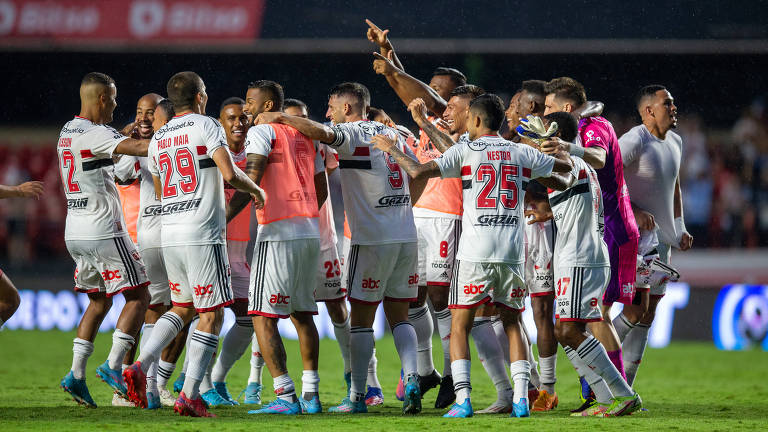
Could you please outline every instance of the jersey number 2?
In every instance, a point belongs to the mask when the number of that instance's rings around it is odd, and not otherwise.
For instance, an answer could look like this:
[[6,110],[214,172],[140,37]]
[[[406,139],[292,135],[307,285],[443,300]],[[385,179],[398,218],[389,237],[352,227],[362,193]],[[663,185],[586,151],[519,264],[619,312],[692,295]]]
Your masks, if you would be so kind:
[[[184,194],[192,193],[196,190],[198,183],[198,178],[194,158],[189,149],[185,148],[181,148],[176,151],[173,161],[168,153],[161,153],[158,157],[159,170],[163,173],[163,189],[162,187],[163,198],[171,198],[177,196],[179,187]],[[180,176],[178,183],[178,188],[172,181],[174,171],[178,172]]]
[[498,181],[498,199],[493,196],[497,185],[497,171],[493,164],[483,164],[478,167],[475,178],[476,182],[485,182],[477,197],[476,206],[479,209],[497,208],[499,200],[502,206],[507,209],[515,209],[518,203],[518,187],[516,181],[518,174],[518,166],[514,165],[504,164],[500,165],[500,174]]
[[[75,172],[75,165],[74,156],[70,150],[64,150],[61,154],[61,174],[68,192],[73,193],[80,192],[80,188],[78,182],[72,180]],[[66,171],[66,179],[64,177]]]

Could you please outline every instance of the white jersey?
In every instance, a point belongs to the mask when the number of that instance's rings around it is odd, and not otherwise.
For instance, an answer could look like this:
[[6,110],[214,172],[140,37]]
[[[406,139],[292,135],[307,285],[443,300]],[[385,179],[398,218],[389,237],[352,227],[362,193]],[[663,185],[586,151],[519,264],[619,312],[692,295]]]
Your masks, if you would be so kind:
[[485,135],[467,144],[451,146],[443,156],[435,160],[444,178],[461,178],[463,191],[462,231],[456,259],[479,262],[522,264],[524,260],[524,196],[527,183],[533,178],[550,176],[555,162],[554,158],[539,152],[528,146],[508,141],[497,135]]
[[604,233],[604,212],[601,191],[596,172],[582,158],[571,156],[574,167],[570,173],[574,180],[570,187],[564,191],[549,191],[549,200],[556,229],[556,237],[554,251],[555,267],[601,267],[610,265],[607,246],[603,239]]
[[114,180],[113,165],[113,152],[120,142],[128,138],[109,126],[94,123],[82,117],[77,116],[63,126],[58,140],[57,149],[60,173],[67,201],[67,214],[65,232],[65,240],[94,240],[118,237],[126,233],[120,200]]
[[397,139],[399,148],[416,161],[416,158],[395,130],[377,122],[362,120],[333,126],[336,137],[329,145],[339,153],[339,168],[341,172],[342,192],[347,220],[351,231],[351,245],[368,245],[413,242],[418,241],[411,206],[408,176],[389,154],[372,147],[371,140],[374,135],[382,134]]
[[622,136],[619,140],[624,168],[624,176],[630,195],[632,203],[652,214],[659,228],[659,240],[663,243],[671,245],[678,245],[677,237],[682,233],[676,233],[674,221],[674,193],[682,156],[682,142],[681,137],[672,131],[668,131],[664,140],[659,139],[650,133],[645,126],[642,124],[633,128]]
[[220,148],[227,149],[225,133],[218,121],[203,115],[190,113],[174,117],[155,133],[150,143],[148,153],[148,170],[154,175],[159,177],[162,185],[161,207],[162,235],[162,246],[202,245],[209,244],[224,244],[226,231],[225,208],[225,197],[223,183],[223,178],[211,156]]
[[[319,214],[320,246],[321,250],[326,250],[337,247],[337,236],[329,186],[327,183],[327,198],[320,209]],[[323,158],[326,170],[333,170],[337,168],[339,164],[338,159],[338,154],[326,144],[321,143],[319,147],[321,157]]]
[[122,181],[138,178],[140,182],[139,203],[139,211],[137,219],[137,243],[139,251],[147,249],[161,247],[161,201],[156,198],[153,179],[148,169],[147,157],[129,156],[123,156],[115,165],[115,176]]

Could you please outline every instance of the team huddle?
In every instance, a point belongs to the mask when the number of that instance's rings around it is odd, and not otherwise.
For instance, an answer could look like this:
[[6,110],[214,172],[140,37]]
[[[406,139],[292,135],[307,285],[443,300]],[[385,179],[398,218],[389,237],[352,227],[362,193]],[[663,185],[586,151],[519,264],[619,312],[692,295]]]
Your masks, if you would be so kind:
[[[644,352],[653,315],[667,283],[680,277],[670,263],[670,248],[690,249],[693,239],[685,230],[678,174],[683,143],[674,131],[677,109],[669,92],[658,84],[641,88],[635,103],[643,122],[618,139],[610,122],[602,117],[603,104],[588,101],[584,87],[571,77],[524,81],[505,109],[501,98],[471,83],[456,69],[439,67],[427,84],[406,73],[385,31],[368,21],[368,39],[379,46],[373,65],[400,98],[420,129],[418,136],[392,121],[385,111],[372,107],[368,88],[354,81],[337,84],[329,93],[325,124],[310,120],[306,103],[285,97],[281,84],[264,79],[247,84],[244,98],[230,97],[221,104],[218,119],[206,116],[207,95],[204,80],[194,72],[180,72],[169,78],[165,97],[150,92],[138,101],[136,121],[119,131],[108,126],[117,103],[115,80],[99,72],[87,73],[80,85],[81,113],[63,127],[56,147],[68,209],[64,241],[76,265],[75,288],[91,300],[74,339],[72,368],[60,383],[76,402],[96,408],[85,381],[86,367],[98,329],[118,293],[125,297],[108,357],[95,371],[114,391],[113,404],[153,409],[171,405],[179,415],[213,417],[208,408],[239,404],[227,387],[227,374],[251,346],[251,368],[243,403],[263,406],[248,414],[315,414],[323,411],[319,396],[317,302],[325,302],[341,354],[348,395],[328,412],[354,414],[383,403],[372,326],[381,302],[402,364],[396,393],[404,414],[419,414],[425,393],[438,387],[435,408],[447,409],[444,417],[470,417],[477,413],[507,413],[516,418],[557,408],[556,355],[560,343],[581,380],[582,405],[571,412],[576,416],[623,416],[642,409],[642,400],[632,386]],[[469,335],[499,396],[488,408],[473,411]],[[302,366],[300,394],[289,374],[277,320],[289,317],[299,336]],[[538,360],[521,317],[529,295],[537,331]],[[332,207],[327,176],[339,169],[344,209]],[[261,375],[265,364],[273,380],[275,400],[262,404]],[[442,342],[442,373],[432,361],[434,321]],[[333,213],[344,211],[344,236],[340,255]],[[224,307],[233,310],[236,322],[220,341]],[[185,347],[185,366],[170,390],[168,382]],[[624,310],[611,322],[608,310],[618,301]],[[255,239],[250,234],[252,213],[259,223]]]

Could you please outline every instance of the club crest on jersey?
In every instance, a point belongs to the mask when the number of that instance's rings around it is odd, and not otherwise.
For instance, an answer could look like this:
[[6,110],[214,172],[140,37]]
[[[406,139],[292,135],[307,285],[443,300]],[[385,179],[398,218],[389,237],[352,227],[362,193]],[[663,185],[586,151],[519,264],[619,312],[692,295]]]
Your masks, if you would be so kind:
[[410,195],[391,195],[389,196],[384,196],[379,199],[376,208],[403,206],[410,205]]
[[482,215],[477,218],[477,222],[474,226],[507,226],[514,227],[518,225],[518,216],[504,215]]
[[139,261],[141,260],[141,256],[139,252],[136,250],[135,250],[131,252],[131,255],[135,261]]

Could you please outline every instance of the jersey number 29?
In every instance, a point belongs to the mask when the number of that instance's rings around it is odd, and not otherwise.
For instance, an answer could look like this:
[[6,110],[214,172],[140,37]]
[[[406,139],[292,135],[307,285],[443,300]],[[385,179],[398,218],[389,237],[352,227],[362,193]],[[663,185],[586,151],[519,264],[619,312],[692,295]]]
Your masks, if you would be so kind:
[[[192,193],[196,190],[198,183],[197,171],[193,155],[189,149],[185,148],[180,148],[176,151],[173,160],[167,152],[160,153],[158,157],[159,170],[163,173],[163,184],[162,193],[163,198],[171,198],[177,196],[179,187],[184,194]],[[179,173],[180,178],[176,184],[172,183],[174,170]]]

